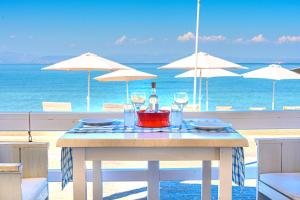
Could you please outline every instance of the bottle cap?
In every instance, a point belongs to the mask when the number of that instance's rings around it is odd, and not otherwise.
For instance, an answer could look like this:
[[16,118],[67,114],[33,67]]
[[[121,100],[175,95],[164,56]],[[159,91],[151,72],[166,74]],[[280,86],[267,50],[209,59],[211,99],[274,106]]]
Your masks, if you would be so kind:
[[156,88],[156,82],[152,82],[152,88]]

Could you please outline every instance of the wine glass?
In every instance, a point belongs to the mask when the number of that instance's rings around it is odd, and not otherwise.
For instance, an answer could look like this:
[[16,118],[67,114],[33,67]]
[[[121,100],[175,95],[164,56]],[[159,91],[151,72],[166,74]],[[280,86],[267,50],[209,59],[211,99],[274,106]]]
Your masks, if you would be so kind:
[[138,112],[143,104],[145,103],[146,99],[146,94],[143,92],[133,92],[131,95],[131,101],[134,105],[136,112]]
[[174,99],[175,105],[176,103],[179,107],[181,111],[183,110],[184,106],[188,104],[188,94],[185,92],[178,92],[174,94]]

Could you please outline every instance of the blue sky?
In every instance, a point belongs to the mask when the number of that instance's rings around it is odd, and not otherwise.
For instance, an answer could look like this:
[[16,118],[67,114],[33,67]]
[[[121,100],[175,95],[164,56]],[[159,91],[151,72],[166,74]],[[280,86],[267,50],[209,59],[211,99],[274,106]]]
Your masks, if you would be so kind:
[[[72,56],[89,51],[123,62],[167,62],[190,54],[194,52],[196,0],[76,0],[0,0],[0,58],[9,56],[9,60],[26,58]],[[292,62],[300,62],[300,1],[293,0],[201,0],[200,37],[200,50],[239,62],[277,62],[281,61]]]

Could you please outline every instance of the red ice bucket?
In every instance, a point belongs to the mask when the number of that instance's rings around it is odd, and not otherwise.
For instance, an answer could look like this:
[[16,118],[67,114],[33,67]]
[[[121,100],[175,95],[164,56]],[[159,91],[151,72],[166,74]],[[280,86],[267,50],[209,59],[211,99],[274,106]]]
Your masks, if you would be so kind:
[[142,111],[138,111],[137,116],[138,114],[138,126],[148,128],[156,128],[167,127],[170,125],[169,120],[170,111],[166,110],[158,110],[160,111],[156,113],[152,112],[147,112],[144,110],[140,110]]

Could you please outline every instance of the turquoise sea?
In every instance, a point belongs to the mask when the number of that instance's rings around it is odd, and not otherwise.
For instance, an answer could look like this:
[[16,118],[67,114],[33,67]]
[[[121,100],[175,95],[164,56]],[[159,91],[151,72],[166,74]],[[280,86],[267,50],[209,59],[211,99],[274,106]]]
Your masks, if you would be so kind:
[[[42,64],[34,65],[6,64],[0,66],[0,112],[40,111],[42,111],[42,101],[72,102],[73,111],[86,111],[87,79],[87,72],[53,71],[40,71],[41,68],[47,66]],[[246,110],[251,106],[271,108],[272,88],[272,80],[235,78],[228,77],[226,78],[215,78],[209,79],[209,110],[214,110],[216,105],[229,105],[233,106],[235,110]],[[155,63],[147,64],[140,64],[136,63],[127,65],[143,71],[155,74],[159,76],[157,80],[157,91],[159,98],[160,106],[172,104],[173,98],[173,93],[183,91],[188,93],[192,104],[193,78],[183,79],[175,79],[174,76],[185,71],[181,70],[158,70],[157,67],[164,65]],[[98,82],[92,79],[91,84],[91,112],[101,111],[102,103],[122,103],[126,101],[125,87],[125,83],[121,82]],[[292,106],[300,106],[300,80],[285,80],[277,82],[276,95],[276,109],[281,110],[283,106],[287,105]],[[137,91],[144,91],[149,95],[151,91],[151,80],[135,81],[129,83],[130,92]],[[249,67],[249,70],[236,70],[237,73],[242,73],[268,65],[268,63],[240,63],[244,66]],[[295,63],[291,64],[281,64],[285,67],[292,69],[300,66],[300,64]],[[108,72],[92,72],[92,78]]]

